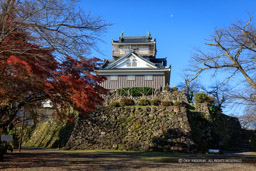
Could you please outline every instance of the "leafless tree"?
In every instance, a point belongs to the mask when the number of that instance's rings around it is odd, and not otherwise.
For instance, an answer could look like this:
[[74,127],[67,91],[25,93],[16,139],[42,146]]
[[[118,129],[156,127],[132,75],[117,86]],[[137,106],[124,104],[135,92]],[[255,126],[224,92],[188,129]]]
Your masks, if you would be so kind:
[[215,101],[215,105],[220,109],[222,109],[224,107],[224,103],[228,102],[228,101],[230,98],[230,91],[228,87],[228,86],[217,83],[216,84],[208,87],[209,88],[202,87],[203,90],[208,94],[213,97],[214,97]]
[[93,16],[89,13],[86,14],[83,10],[78,7],[75,0],[0,0],[0,44],[4,39],[4,38],[17,29],[22,29],[30,33],[33,38],[30,40],[41,46],[55,49],[59,56],[66,55],[77,57],[81,55],[88,54],[91,48],[97,49],[96,42],[100,40],[102,35],[110,24],[105,22],[101,17]]
[[247,113],[238,117],[242,127],[246,129],[255,129],[256,127],[256,119],[255,110],[255,106],[254,108],[253,113]]
[[246,96],[242,95],[244,100],[254,100],[255,98],[250,97],[255,97],[256,93],[256,77],[255,73],[256,69],[256,29],[251,17],[248,22],[244,23],[239,21],[237,24],[232,24],[230,27],[221,29],[216,29],[215,33],[209,43],[205,44],[209,47],[207,52],[201,51],[203,50],[198,50],[192,58],[192,71],[196,74],[190,81],[198,77],[202,73],[206,71],[214,71],[214,74],[218,74],[216,73],[221,70],[222,76],[226,75],[225,79],[219,85],[224,85],[237,76],[242,76],[244,81],[239,83],[241,88],[241,84],[245,85],[246,81],[251,89],[252,94]]
[[186,94],[189,101],[192,101],[195,93],[199,92],[201,87],[202,87],[198,82],[197,80],[189,81],[191,80],[191,76],[187,75],[185,75],[184,77],[183,75],[184,82],[181,83],[176,86],[181,90],[184,90]]

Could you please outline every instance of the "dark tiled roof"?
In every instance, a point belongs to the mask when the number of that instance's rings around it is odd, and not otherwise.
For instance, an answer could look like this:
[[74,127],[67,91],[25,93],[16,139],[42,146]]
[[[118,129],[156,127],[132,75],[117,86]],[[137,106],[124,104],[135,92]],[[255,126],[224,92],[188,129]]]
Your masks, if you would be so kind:
[[104,59],[104,61],[98,69],[103,69],[112,63],[113,60],[110,60]]
[[155,38],[153,41],[151,35],[148,31],[148,35],[147,36],[143,36],[129,37],[124,37],[122,32],[119,38],[119,40],[115,41],[113,40],[114,43],[148,43],[155,42]]
[[161,69],[166,67],[161,64],[163,63],[158,63],[154,64],[159,68]]
[[154,42],[156,41],[151,39],[153,38],[145,37],[122,37],[117,41],[112,41],[115,43],[147,43]]
[[163,67],[167,66],[167,59],[165,58],[153,58],[155,59],[151,59],[150,61],[160,68],[165,68]]

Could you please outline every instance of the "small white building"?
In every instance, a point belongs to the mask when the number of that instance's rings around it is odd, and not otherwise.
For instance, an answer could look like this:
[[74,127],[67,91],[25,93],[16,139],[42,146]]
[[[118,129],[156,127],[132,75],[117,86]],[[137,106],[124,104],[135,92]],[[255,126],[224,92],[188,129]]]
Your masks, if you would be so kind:
[[47,99],[49,100],[47,100],[44,102],[42,102],[42,107],[45,108],[52,108],[53,106],[51,100]]

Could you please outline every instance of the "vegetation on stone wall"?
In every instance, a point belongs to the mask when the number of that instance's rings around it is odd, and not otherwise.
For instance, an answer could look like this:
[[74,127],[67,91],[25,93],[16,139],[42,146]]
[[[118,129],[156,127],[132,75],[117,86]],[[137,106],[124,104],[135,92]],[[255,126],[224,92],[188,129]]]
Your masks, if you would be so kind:
[[154,98],[150,101],[151,105],[155,106],[159,106],[161,104],[161,100],[156,98]]
[[135,101],[133,99],[127,98],[122,98],[119,103],[121,107],[122,106],[130,106],[135,105]]
[[161,103],[162,106],[171,106],[173,104],[171,103],[173,102],[169,101],[162,100]]
[[170,91],[171,89],[167,84],[164,88],[165,91]]
[[196,103],[202,103],[206,102],[208,103],[212,103],[216,100],[212,97],[211,97],[204,93],[196,93],[194,97],[195,104]]
[[183,102],[182,102],[177,101],[173,103],[174,106],[181,107],[186,107],[186,104]]
[[173,87],[172,86],[171,91],[175,92],[173,91],[178,91],[178,88],[177,87]]
[[112,101],[109,105],[109,107],[120,107],[120,106],[119,102],[115,101],[113,103]]
[[72,124],[66,123],[66,124],[53,120],[51,120],[46,122],[42,122],[32,126],[28,126],[24,131],[23,140],[23,146],[32,147],[45,147],[49,148],[53,147],[63,147],[66,143],[68,140],[70,135],[71,135],[74,125]]
[[137,104],[142,106],[146,106],[150,105],[150,101],[149,100],[145,98],[142,98],[138,100]]

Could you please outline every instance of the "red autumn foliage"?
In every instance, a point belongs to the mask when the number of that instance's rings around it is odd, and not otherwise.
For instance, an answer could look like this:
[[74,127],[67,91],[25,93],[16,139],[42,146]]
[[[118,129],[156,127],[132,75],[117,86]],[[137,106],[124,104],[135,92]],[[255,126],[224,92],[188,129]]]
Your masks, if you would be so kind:
[[[56,111],[57,116],[63,119],[66,117],[65,113],[66,109],[71,107],[76,110],[85,115],[90,111],[95,110],[97,104],[101,104],[103,100],[100,95],[105,93],[107,91],[99,85],[104,79],[104,76],[97,75],[94,71],[98,64],[99,60],[95,58],[87,60],[83,58],[75,59],[68,57],[62,62],[56,60],[53,55],[54,49],[42,48],[37,45],[29,43],[30,35],[21,30],[16,30],[4,39],[0,44],[0,114],[1,119],[0,123],[0,127],[4,127],[11,123],[16,116],[18,111],[22,108],[27,106],[40,105],[42,101],[50,99]],[[72,116],[67,120],[72,121]]]

